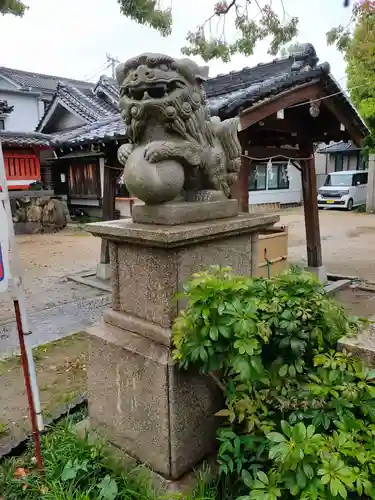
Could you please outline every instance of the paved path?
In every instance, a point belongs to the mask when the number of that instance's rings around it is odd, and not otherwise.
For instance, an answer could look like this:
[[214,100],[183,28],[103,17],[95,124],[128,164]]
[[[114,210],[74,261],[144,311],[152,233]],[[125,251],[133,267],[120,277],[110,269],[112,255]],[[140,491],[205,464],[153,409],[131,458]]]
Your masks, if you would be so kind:
[[[26,337],[27,342],[29,342],[32,347],[59,339],[73,333],[81,331],[97,322],[100,318],[104,309],[110,304],[110,294],[105,294],[93,298],[67,303],[32,313],[28,315],[32,335]],[[18,352],[18,338],[15,321],[9,320],[0,324],[0,359]]]
[[[375,244],[375,215],[331,210],[319,211],[323,259],[326,270],[331,273],[352,276],[358,276],[364,280],[375,282],[375,256],[374,252]],[[306,265],[306,243],[304,217],[302,208],[281,212],[281,224],[286,224],[288,228],[289,251],[288,252],[290,261]]]

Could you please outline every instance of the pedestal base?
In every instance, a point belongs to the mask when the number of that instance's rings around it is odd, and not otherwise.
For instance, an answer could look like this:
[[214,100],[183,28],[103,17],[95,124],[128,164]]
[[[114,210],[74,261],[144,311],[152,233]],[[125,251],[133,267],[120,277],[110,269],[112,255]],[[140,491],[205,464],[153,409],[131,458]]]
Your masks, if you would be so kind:
[[104,264],[100,263],[97,265],[96,276],[97,278],[106,281],[110,280],[112,275],[112,268],[110,264]]
[[214,265],[232,267],[234,274],[252,276],[258,265],[258,233],[279,220],[277,215],[250,216],[240,215],[208,221],[175,225],[138,224],[128,220],[91,224],[86,227],[89,231],[109,241],[110,257],[112,268],[112,308],[104,314],[102,324],[88,330],[92,337],[88,367],[89,415],[91,424],[105,439],[167,479],[177,480],[216,449],[216,428],[221,422],[214,414],[223,407],[223,397],[220,390],[210,377],[192,372],[180,371],[173,363],[171,351],[173,321],[186,305],[186,300],[176,300],[176,294],[182,291],[183,284],[195,273]]
[[322,266],[318,267],[309,267],[308,266],[307,271],[312,273],[316,275],[318,278],[323,284],[327,282],[327,275],[326,271],[325,266]]
[[220,390],[210,377],[190,372],[182,372],[176,368],[170,356],[170,349],[140,335],[108,325],[103,321],[100,325],[89,329],[90,339],[89,361],[87,373],[88,378],[89,412],[91,427],[107,440],[125,451],[137,460],[168,479],[178,479],[216,449],[216,427],[219,419],[214,414],[223,407],[223,398]]

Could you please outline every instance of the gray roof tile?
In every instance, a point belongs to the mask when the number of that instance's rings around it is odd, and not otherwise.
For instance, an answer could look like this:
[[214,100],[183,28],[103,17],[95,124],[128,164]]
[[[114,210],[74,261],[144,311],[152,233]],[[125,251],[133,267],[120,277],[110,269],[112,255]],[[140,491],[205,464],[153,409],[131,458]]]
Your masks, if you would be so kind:
[[24,88],[30,88],[43,91],[51,92],[55,91],[59,82],[70,84],[82,88],[94,88],[95,84],[85,81],[61,77],[26,71],[0,66],[0,76],[3,75],[18,85]]
[[342,153],[361,150],[359,148],[350,142],[347,142],[341,141],[337,143],[322,147],[317,150],[318,153],[328,154],[335,153]]
[[51,142],[53,146],[66,145],[74,145],[91,143],[102,140],[103,141],[112,140],[118,138],[123,138],[125,135],[125,125],[122,118],[118,112],[117,116],[101,119],[91,124],[76,128],[74,130],[63,133],[54,134]]
[[33,132],[20,132],[4,131],[0,131],[0,142],[5,145],[10,146],[24,147],[33,146],[49,146],[51,137],[50,135]]
[[107,102],[93,93],[93,89],[82,89],[69,85],[59,83],[55,94],[44,115],[35,130],[41,130],[45,124],[45,118],[53,107],[58,103],[64,104],[75,113],[82,117],[86,122],[91,123],[106,117],[114,116],[118,113],[117,108]]

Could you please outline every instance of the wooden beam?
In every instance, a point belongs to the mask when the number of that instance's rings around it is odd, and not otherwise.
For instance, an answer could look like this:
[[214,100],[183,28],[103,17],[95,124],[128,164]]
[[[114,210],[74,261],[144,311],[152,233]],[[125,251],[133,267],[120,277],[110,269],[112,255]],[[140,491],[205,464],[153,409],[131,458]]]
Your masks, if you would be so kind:
[[280,156],[280,160],[284,157],[291,158],[296,160],[310,156],[307,152],[299,149],[276,148],[272,147],[249,146],[247,149],[246,147],[244,155],[252,158],[264,158],[268,159],[272,157],[276,157]]
[[353,121],[342,112],[332,98],[327,98],[322,101],[327,108],[333,113],[340,123],[341,122],[343,124],[350,135],[352,140],[357,147],[361,147],[363,142],[363,138],[361,134],[358,130],[353,123]]
[[[117,169],[111,167],[105,164],[104,171],[104,179],[103,202],[103,220],[106,221],[115,219],[115,206],[116,184],[118,173]],[[100,264],[109,264],[110,262],[108,240],[102,239],[101,245]]]
[[310,82],[299,86],[299,87],[290,89],[275,96],[267,99],[244,110],[240,115],[240,121],[239,132],[245,129],[270,115],[275,114],[281,109],[285,109],[294,104],[316,98],[321,90],[317,83],[319,81],[317,80]]
[[322,256],[319,219],[319,213],[317,199],[317,187],[316,178],[315,161],[312,147],[309,151],[313,158],[301,162],[302,170],[302,185],[304,205],[305,223],[307,254],[308,268],[320,268],[322,265]]

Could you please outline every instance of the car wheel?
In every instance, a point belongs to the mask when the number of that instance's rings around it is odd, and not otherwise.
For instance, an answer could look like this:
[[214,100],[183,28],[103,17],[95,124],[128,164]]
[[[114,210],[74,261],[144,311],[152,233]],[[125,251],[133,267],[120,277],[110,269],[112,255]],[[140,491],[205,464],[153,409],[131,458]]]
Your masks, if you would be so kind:
[[351,211],[353,208],[353,199],[349,199],[347,205],[347,211]]

